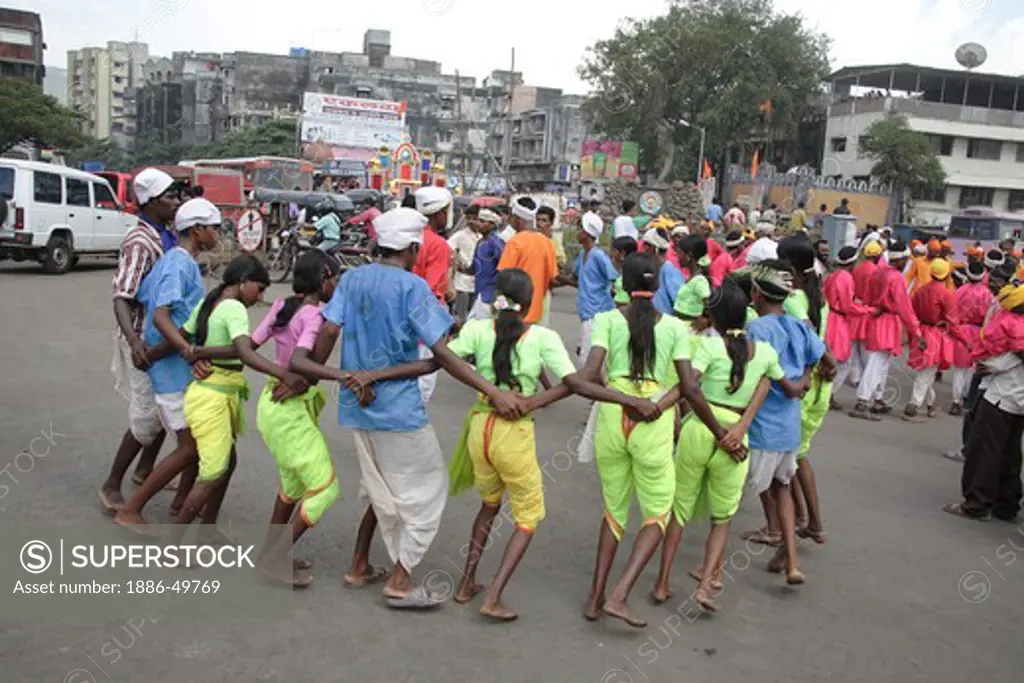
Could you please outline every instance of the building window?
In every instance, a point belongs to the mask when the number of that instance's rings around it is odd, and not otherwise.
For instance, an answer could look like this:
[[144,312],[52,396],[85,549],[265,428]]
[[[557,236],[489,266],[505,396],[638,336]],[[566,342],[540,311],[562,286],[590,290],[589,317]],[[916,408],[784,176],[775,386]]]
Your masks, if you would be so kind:
[[960,192],[959,207],[964,208],[979,206],[992,207],[995,191],[993,188],[977,187],[962,187]]
[[1008,210],[1012,212],[1020,211],[1024,211],[1024,190],[1011,190],[1009,193],[1008,206]]
[[847,138],[845,137],[832,137],[831,140],[831,150],[834,152],[846,152]]
[[954,144],[954,136],[929,134],[927,137],[937,155],[944,156],[952,156],[952,152]]
[[968,158],[998,161],[1001,156],[1002,142],[997,140],[984,139],[978,138],[968,138],[968,150],[967,154]]
[[1019,163],[1024,163],[1024,143],[1017,143],[1016,161]]
[[946,189],[944,186],[936,190],[918,190],[912,191],[911,195],[912,199],[919,201],[939,203],[944,204],[946,201]]
[[865,150],[871,139],[870,136],[865,135],[861,135],[858,139],[858,158],[866,158],[868,155]]
[[56,204],[63,204],[63,192],[61,176],[57,174],[39,171],[35,171],[33,175],[34,195],[34,201],[43,203]]

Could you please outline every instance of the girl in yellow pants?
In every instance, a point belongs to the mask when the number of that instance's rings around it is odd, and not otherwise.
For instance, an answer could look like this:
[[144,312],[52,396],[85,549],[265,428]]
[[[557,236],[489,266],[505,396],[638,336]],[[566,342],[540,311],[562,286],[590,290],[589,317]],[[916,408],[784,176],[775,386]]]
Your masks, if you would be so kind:
[[696,347],[692,361],[693,370],[701,374],[700,397],[691,403],[695,411],[684,420],[678,448],[673,515],[666,537],[659,575],[652,596],[659,603],[671,598],[670,578],[674,557],[680,543],[684,525],[697,518],[710,515],[711,523],[702,570],[695,574],[700,581],[694,599],[708,611],[717,611],[717,606],[712,599],[712,586],[723,556],[731,519],[738,509],[748,471],[746,434],[754,417],[767,395],[771,379],[779,380],[785,378],[777,354],[768,343],[748,341],[744,332],[747,298],[738,285],[727,278],[707,307],[716,335],[706,338]]
[[[477,568],[503,497],[507,494],[516,526],[493,582],[484,596],[480,614],[496,620],[507,621],[517,618],[517,614],[501,602],[502,593],[527,548],[538,525],[545,517],[542,476],[537,462],[533,419],[529,414],[516,421],[505,421],[481,400],[471,409],[450,468],[451,494],[457,495],[471,477],[482,499],[482,506],[474,522],[463,578],[453,599],[464,605],[484,588],[475,582]],[[523,321],[532,300],[533,287],[529,276],[521,269],[505,269],[496,276],[495,319],[470,321],[449,345],[451,351],[462,358],[473,357],[478,374],[499,387],[518,392],[528,398],[529,413],[569,395],[569,389],[562,383],[537,395],[537,384],[544,369],[560,379],[576,370],[558,334],[538,325],[528,325]]]
[[249,334],[247,309],[259,301],[269,282],[267,271],[254,256],[244,255],[235,259],[226,268],[222,284],[212,290],[195,309],[183,329],[195,344],[190,350],[191,357],[213,359],[213,366],[195,372],[199,378],[190,384],[185,393],[184,410],[186,421],[196,443],[199,459],[199,472],[196,485],[187,496],[175,522],[179,527],[173,542],[179,542],[187,527],[204,507],[219,509],[236,464],[235,441],[244,430],[243,405],[248,396],[248,386],[242,371],[244,365],[273,376],[295,388],[305,390],[306,380],[267,361],[254,352]]
[[[597,620],[603,613],[642,628],[647,622],[632,613],[628,605],[629,593],[660,542],[669,518],[675,486],[672,458],[673,430],[673,408],[681,395],[689,395],[696,384],[689,363],[690,338],[684,322],[658,312],[652,301],[658,282],[657,264],[649,253],[635,253],[626,258],[623,268],[623,287],[631,299],[624,312],[617,310],[600,313],[593,319],[592,348],[581,371],[565,380],[574,392],[601,403],[595,437],[595,460],[601,480],[605,506],[593,582],[584,615],[588,620]],[[634,491],[639,502],[644,519],[626,567],[608,600],[605,596],[607,578],[619,544],[626,529]],[[608,386],[601,386],[602,370],[606,370]],[[677,376],[684,386],[679,389]]]
[[[297,586],[308,586],[312,581],[309,562],[296,560],[291,568],[280,566],[280,561],[306,531],[316,525],[338,497],[339,488],[326,440],[319,426],[319,416],[326,402],[324,389],[313,387],[298,395],[282,401],[273,400],[279,383],[272,380],[266,386],[260,398],[257,416],[258,428],[279,469],[281,486],[270,521],[271,529],[283,531],[277,540],[268,538],[261,560],[271,573],[284,574]],[[340,269],[336,261],[318,249],[304,253],[296,265],[293,280],[293,296],[277,300],[252,337],[253,345],[258,347],[273,339],[275,345],[275,363],[282,368],[288,368],[296,348],[312,351],[323,320],[318,305],[332,296],[337,283]]]

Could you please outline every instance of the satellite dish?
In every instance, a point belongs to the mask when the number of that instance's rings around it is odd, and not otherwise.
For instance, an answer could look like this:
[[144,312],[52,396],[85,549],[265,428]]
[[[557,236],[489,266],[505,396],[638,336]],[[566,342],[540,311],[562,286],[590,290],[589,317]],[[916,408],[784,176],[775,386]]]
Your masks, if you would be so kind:
[[968,42],[958,47],[955,52],[955,58],[960,65],[968,69],[974,69],[982,65],[987,60],[987,50],[981,44],[973,42]]

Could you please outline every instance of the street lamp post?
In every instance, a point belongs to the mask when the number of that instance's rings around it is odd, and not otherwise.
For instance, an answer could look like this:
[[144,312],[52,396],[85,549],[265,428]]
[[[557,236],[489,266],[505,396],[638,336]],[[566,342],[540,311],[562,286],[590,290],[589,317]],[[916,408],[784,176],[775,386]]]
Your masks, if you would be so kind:
[[693,124],[686,120],[680,120],[681,124],[689,128],[697,128],[700,132],[700,148],[698,162],[698,169],[696,179],[697,185],[699,187],[703,171],[703,166],[705,149],[706,135],[706,128]]

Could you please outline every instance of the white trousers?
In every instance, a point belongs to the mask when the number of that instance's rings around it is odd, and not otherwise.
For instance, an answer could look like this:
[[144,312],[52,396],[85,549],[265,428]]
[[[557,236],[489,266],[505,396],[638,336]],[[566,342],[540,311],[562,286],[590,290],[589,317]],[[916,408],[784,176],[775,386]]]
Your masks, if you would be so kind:
[[973,376],[973,368],[952,368],[952,396],[955,403],[962,403],[970,386]]
[[923,368],[916,373],[914,380],[910,404],[919,408],[932,405],[934,404],[936,396],[934,389],[934,384],[938,370],[937,366],[927,368]]
[[857,398],[859,402],[868,402],[881,399],[892,361],[892,356],[885,351],[866,351],[866,361],[857,391]]
[[[418,384],[424,406],[428,405],[436,388],[437,380],[437,372],[426,375],[423,375],[418,378]],[[432,351],[424,345],[419,346],[419,356],[420,360],[433,358]]]
[[851,373],[852,359],[850,360],[844,361],[837,364],[837,371],[833,386],[837,389],[842,386],[843,386],[847,378]]
[[580,334],[578,362],[579,368],[583,367],[589,354],[592,344],[591,342],[592,336],[593,319],[582,322]]
[[361,473],[360,497],[372,504],[378,520],[378,529],[392,561],[411,571],[419,564],[435,538],[448,497],[448,476],[441,448],[431,425],[415,431],[396,432],[353,430]]
[[[867,360],[867,351],[864,347],[864,341],[853,340],[851,344],[851,357],[847,362],[849,365],[849,376],[854,386],[858,386],[864,373]],[[837,381],[836,385],[840,384]]]
[[114,351],[111,368],[114,378],[114,389],[129,403],[129,428],[136,440],[144,446],[149,446],[164,428],[159,407],[148,374],[144,371],[139,370],[133,365],[130,344],[115,332],[114,339]]

